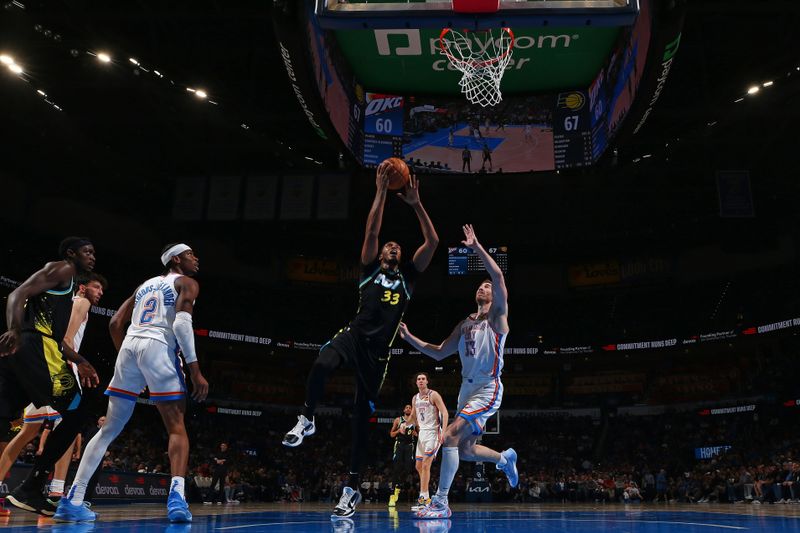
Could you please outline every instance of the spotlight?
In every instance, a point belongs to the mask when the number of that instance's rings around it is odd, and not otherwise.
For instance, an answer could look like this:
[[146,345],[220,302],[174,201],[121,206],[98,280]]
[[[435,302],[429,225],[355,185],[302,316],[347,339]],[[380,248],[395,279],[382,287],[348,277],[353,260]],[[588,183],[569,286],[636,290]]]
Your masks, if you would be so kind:
[[207,93],[205,91],[201,90],[197,90],[196,92],[195,90],[195,95],[199,98],[204,99],[207,97]]
[[23,70],[22,69],[19,65],[15,64],[12,64],[8,66],[9,69],[16,74],[22,74]]
[[45,92],[41,90],[37,90],[37,94],[38,93],[42,96],[46,96],[46,93]]
[[759,86],[752,86],[748,89],[747,93],[752,95],[753,94],[757,93],[760,89]]
[[772,85],[773,85],[774,82],[772,81],[767,81],[762,84],[763,87],[768,87]]
[[0,55],[0,62],[1,62],[6,65],[10,65],[14,64],[14,59],[11,57],[7,55]]
[[111,57],[105,53],[101,53],[103,52],[97,54],[97,59],[104,63],[108,63],[111,61]]
[[130,63],[131,63],[138,66],[139,64],[138,60],[137,60],[134,58],[129,58]]

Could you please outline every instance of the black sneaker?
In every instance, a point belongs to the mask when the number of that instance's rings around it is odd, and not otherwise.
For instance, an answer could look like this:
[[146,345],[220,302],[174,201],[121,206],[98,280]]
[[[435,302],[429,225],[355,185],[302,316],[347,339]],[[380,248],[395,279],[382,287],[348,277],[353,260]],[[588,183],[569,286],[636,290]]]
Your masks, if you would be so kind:
[[362,498],[361,494],[350,487],[344,487],[341,497],[331,516],[332,521],[350,517],[355,513],[355,508]]
[[22,483],[7,495],[6,500],[17,508],[43,515],[44,516],[53,516],[57,507],[50,503],[39,490],[25,488]]

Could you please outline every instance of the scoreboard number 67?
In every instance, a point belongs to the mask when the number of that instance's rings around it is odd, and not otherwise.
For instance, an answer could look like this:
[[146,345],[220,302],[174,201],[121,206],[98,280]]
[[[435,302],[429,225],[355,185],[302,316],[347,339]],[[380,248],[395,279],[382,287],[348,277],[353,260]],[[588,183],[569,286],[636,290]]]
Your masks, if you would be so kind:
[[578,129],[579,121],[579,116],[575,115],[576,116],[571,116],[565,117],[564,122],[564,127],[565,131],[574,131]]

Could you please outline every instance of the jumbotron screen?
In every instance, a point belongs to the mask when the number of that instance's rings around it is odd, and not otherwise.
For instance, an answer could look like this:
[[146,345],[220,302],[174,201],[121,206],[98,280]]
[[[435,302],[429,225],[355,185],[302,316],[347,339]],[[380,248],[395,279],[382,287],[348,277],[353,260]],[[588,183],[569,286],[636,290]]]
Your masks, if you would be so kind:
[[463,96],[396,94],[369,89],[344,62],[337,38],[321,29],[312,16],[307,23],[309,46],[313,75],[332,125],[354,156],[366,167],[374,167],[388,157],[400,157],[419,171],[430,173],[468,172],[505,173],[551,171],[592,165],[604,152],[633,101],[643,68],[650,36],[650,17],[646,1],[637,22],[620,33],[611,53],[591,83],[574,89],[540,94],[524,94],[509,92],[498,105],[486,108],[468,103]]

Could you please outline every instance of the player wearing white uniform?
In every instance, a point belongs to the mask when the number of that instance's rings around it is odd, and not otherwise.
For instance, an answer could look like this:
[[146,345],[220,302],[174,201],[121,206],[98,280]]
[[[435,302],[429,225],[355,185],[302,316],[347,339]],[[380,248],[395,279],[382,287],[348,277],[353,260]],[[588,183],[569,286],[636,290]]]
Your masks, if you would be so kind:
[[420,491],[417,508],[423,507],[431,503],[429,492],[430,469],[441,444],[444,432],[448,427],[449,415],[440,394],[428,388],[428,377],[427,373],[422,372],[417,374],[415,381],[419,391],[412,399],[412,406],[411,421],[417,426],[418,436],[415,458],[416,462],[416,468],[420,477]]
[[[72,306],[70,318],[63,342],[75,351],[79,352],[91,305],[97,305],[102,297],[107,284],[104,277],[93,272],[78,282],[78,290],[72,299]],[[43,424],[51,424],[54,428],[61,421],[61,414],[48,404],[37,409],[32,402],[24,410],[22,429],[8,445],[0,458],[0,479],[5,479],[10,468],[23,448],[36,437]],[[63,493],[65,477],[75,449],[75,444],[80,442],[80,434],[78,434],[70,447],[56,463],[53,478],[50,483],[49,496],[60,497]],[[51,431],[49,427],[45,427],[40,438],[38,455],[42,453],[46,441]],[[0,516],[10,516],[10,511],[0,508]],[[80,450],[80,443],[76,449]]]
[[417,349],[438,361],[458,350],[462,365],[462,384],[459,394],[456,420],[448,426],[444,436],[439,488],[430,505],[416,512],[419,518],[446,518],[452,515],[448,503],[448,493],[458,468],[459,458],[473,462],[492,462],[506,474],[511,487],[518,485],[517,453],[511,448],[500,453],[477,443],[487,419],[498,410],[502,399],[503,387],[500,378],[503,366],[503,347],[509,331],[508,320],[508,293],[502,271],[478,241],[471,225],[465,225],[463,229],[465,236],[464,245],[473,249],[486,266],[490,278],[479,286],[475,298],[478,308],[477,312],[461,322],[441,344],[436,345],[420,340],[411,334],[405,324],[401,323],[399,331],[402,338]]
[[[166,269],[162,275],[146,280],[122,305],[110,322],[109,328],[115,345],[119,351],[112,380],[106,391],[109,401],[105,424],[88,444],[68,496],[61,500],[54,518],[59,521],[93,521],[97,516],[83,504],[87,485],[109,445],[120,433],[131,416],[140,392],[147,386],[150,390],[150,399],[155,401],[169,435],[169,454],[172,477],[167,505],[167,514],[170,522],[190,522],[192,517],[184,496],[184,477],[187,469],[189,444],[184,423],[186,389],[181,362],[177,353],[179,348],[186,362],[194,387],[193,399],[202,401],[208,393],[208,384],[200,371],[195,351],[192,324],[193,305],[200,289],[193,277],[199,271],[199,262],[190,247],[183,243],[166,246],[160,258]],[[132,324],[123,337],[128,320]]]

